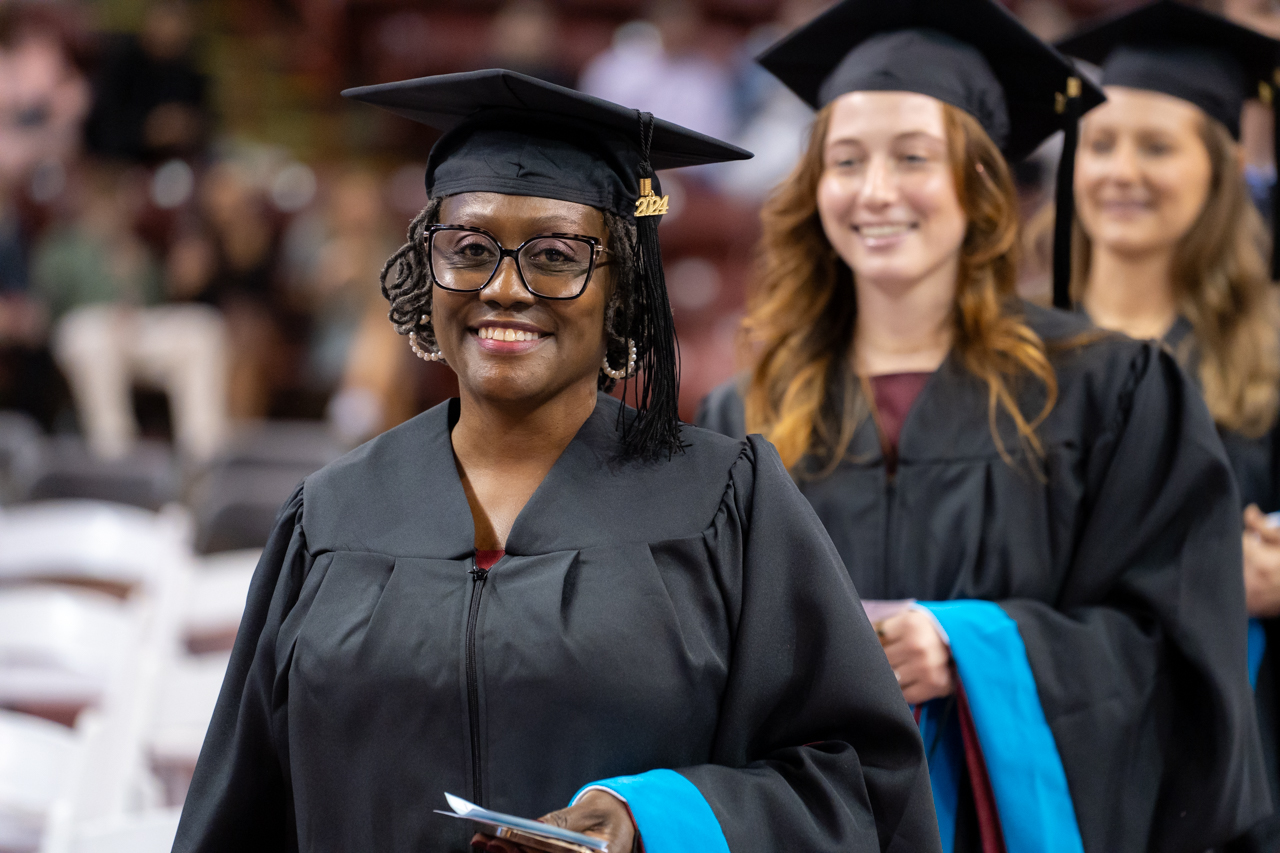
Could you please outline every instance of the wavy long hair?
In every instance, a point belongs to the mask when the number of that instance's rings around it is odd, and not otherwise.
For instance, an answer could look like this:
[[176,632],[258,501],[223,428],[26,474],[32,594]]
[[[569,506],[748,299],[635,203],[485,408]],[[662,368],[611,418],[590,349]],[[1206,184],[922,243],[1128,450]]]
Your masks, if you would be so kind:
[[[1267,263],[1271,243],[1261,217],[1251,199],[1237,159],[1238,148],[1226,127],[1206,115],[1201,122],[1200,135],[1211,162],[1211,182],[1206,201],[1195,222],[1175,247],[1172,268],[1174,294],[1179,314],[1191,322],[1194,340],[1186,340],[1175,355],[1186,368],[1194,369],[1210,412],[1218,426],[1255,438],[1265,433],[1275,424],[1280,401],[1280,336]],[[1072,293],[1078,301],[1083,295],[1090,273],[1093,244],[1077,216],[1073,224]]]
[[[845,457],[857,427],[872,413],[872,405],[852,364],[857,308],[854,274],[825,237],[817,205],[831,107],[816,114],[806,151],[790,176],[772,194],[762,210],[763,232],[758,267],[743,327],[743,342],[750,369],[744,402],[748,432],[762,432],[776,447],[785,465],[799,478],[827,476]],[[1001,153],[975,119],[958,109],[943,104],[949,158],[959,199],[968,224],[961,248],[953,314],[953,357],[988,386],[988,420],[1000,454],[1012,464],[997,427],[998,412],[1005,411],[1016,426],[1020,444],[1037,455],[1044,452],[1036,431],[1057,400],[1057,380],[1043,341],[1025,322],[1015,290],[1018,254],[1018,203],[1010,171]],[[1018,387],[1028,376],[1044,387],[1044,404],[1030,418],[1018,407]]]

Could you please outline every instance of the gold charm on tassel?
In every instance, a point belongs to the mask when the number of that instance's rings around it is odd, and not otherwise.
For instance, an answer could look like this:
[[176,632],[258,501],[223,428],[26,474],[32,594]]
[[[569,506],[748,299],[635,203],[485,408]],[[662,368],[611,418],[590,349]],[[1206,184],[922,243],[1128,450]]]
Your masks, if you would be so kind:
[[662,215],[668,213],[669,196],[656,196],[653,191],[651,178],[640,178],[640,184],[641,196],[637,199],[635,217]]
[[1072,76],[1068,78],[1066,88],[1066,93],[1055,92],[1055,112],[1062,115],[1065,112],[1068,100],[1081,97],[1082,93],[1082,82],[1080,78]]

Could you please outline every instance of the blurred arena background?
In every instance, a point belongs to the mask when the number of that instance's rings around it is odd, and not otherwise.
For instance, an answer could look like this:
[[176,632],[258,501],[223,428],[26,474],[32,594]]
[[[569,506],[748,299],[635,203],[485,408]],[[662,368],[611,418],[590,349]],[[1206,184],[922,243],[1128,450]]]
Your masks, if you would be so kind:
[[[255,560],[278,506],[302,477],[359,443],[447,398],[456,388],[448,367],[418,361],[388,323],[377,274],[425,200],[422,170],[433,136],[427,129],[339,98],[343,87],[500,65],[601,95],[744,145],[757,159],[663,178],[672,201],[661,236],[683,359],[682,413],[690,418],[703,394],[735,372],[735,335],[750,274],[760,201],[791,166],[806,132],[809,111],[750,61],[771,41],[827,6],[821,0],[126,0],[0,3],[0,851],[166,851],[226,664]],[[1052,40],[1084,18],[1137,5],[1127,0],[1016,0],[1009,5],[1036,33]],[[1053,145],[1018,171],[1028,215],[1041,206]],[[1266,0],[1230,0],[1216,9],[1277,34],[1276,12]],[[1268,127],[1258,127],[1248,144],[1261,193],[1274,181]],[[1043,289],[1043,272],[1028,265],[1027,293]]]

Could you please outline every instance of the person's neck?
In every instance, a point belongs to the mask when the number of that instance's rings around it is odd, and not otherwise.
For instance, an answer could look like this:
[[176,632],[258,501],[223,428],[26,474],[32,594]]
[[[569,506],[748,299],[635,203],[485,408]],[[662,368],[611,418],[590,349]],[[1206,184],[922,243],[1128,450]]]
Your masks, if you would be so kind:
[[1081,302],[1097,327],[1118,331],[1137,339],[1160,339],[1177,319],[1177,305],[1173,291],[1171,250],[1136,254],[1120,254],[1095,246],[1091,256],[1090,270]]
[[954,334],[952,317],[954,306],[957,263],[952,262],[911,285],[880,285],[862,281],[856,285],[858,302],[853,359],[856,371],[864,376],[914,372],[933,372],[942,364],[951,348]]
[[585,386],[566,389],[549,400],[523,405],[488,399],[460,389],[459,417],[451,436],[454,453],[466,469],[477,466],[510,470],[534,468],[549,468],[562,453],[594,410],[597,400],[595,388]]

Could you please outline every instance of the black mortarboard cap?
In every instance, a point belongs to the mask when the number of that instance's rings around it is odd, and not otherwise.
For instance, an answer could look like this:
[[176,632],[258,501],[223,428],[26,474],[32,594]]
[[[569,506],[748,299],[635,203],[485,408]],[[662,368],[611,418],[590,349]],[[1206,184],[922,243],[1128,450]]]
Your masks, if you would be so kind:
[[1102,84],[1151,90],[1189,101],[1225,126],[1238,139],[1243,102],[1260,95],[1260,88],[1268,101],[1280,61],[1280,42],[1217,15],[1169,0],[1161,0],[1089,27],[1057,44],[1063,52],[1102,68]]
[[634,212],[641,178],[653,178],[653,171],[751,158],[748,151],[650,115],[651,133],[646,152],[641,112],[509,70],[492,69],[420,78],[344,90],[344,96],[390,110],[396,114],[445,132],[430,154],[425,182],[430,197],[477,191],[532,195],[581,203],[625,215]]
[[666,212],[654,170],[748,159],[750,152],[636,110],[508,70],[492,69],[421,78],[344,90],[344,96],[368,103],[444,132],[427,159],[426,190],[432,199],[467,192],[487,192],[548,198],[584,204],[637,220],[638,308],[629,334],[637,349],[637,362],[643,377],[634,397],[638,415],[625,429],[628,450],[640,455],[679,448],[678,395],[678,360],[672,314],[666,289],[657,234],[658,212]]
[[[1187,101],[1226,127],[1233,137],[1239,139],[1241,115],[1245,101],[1258,96],[1276,108],[1273,87],[1280,83],[1280,42],[1214,14],[1170,0],[1158,1],[1092,26],[1058,43],[1063,52],[1102,67],[1102,85],[1155,91]],[[1280,237],[1280,193],[1273,192],[1273,246]],[[1273,249],[1272,278],[1280,278],[1280,254]],[[1280,162],[1280,133],[1276,144],[1277,162]]]
[[[1065,131],[1064,155],[1059,167],[1057,197],[1059,221],[1071,222],[1071,178],[1079,116],[1105,99],[1098,87],[1079,77],[1068,60],[1025,28],[1010,12],[991,0],[845,0],[780,41],[759,58],[760,63],[809,104],[819,109],[842,95],[853,91],[906,91],[928,95],[973,115],[1010,161],[1025,157],[1057,130]],[[1069,275],[1068,237],[1055,228],[1054,304],[1065,305]]]

